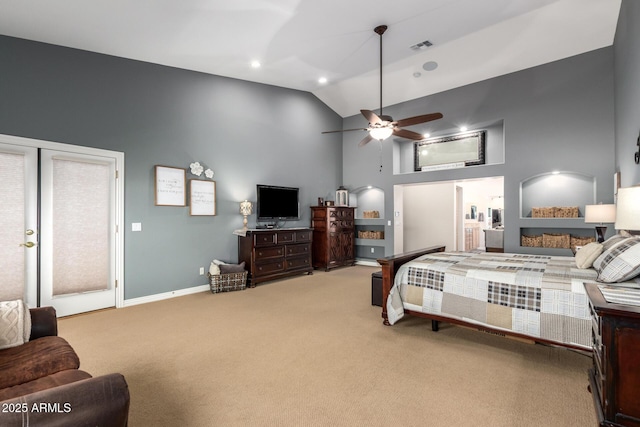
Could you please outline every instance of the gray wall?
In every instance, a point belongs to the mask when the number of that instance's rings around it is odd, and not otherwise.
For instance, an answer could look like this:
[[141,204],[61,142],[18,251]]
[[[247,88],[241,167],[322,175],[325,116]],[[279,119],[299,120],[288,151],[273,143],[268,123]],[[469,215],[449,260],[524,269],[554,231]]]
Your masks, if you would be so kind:
[[615,116],[616,164],[617,170],[621,172],[621,185],[625,187],[640,184],[640,165],[634,164],[634,153],[638,151],[637,143],[640,131],[640,28],[637,24],[640,20],[640,1],[623,0],[618,22],[614,45],[615,59]]
[[[12,38],[0,36],[0,133],[125,152],[125,300],[207,284],[206,277],[198,275],[199,266],[206,267],[215,258],[233,262],[237,260],[237,238],[231,232],[243,225],[238,203],[246,198],[255,201],[255,187],[257,183],[300,187],[302,220],[286,226],[310,226],[309,208],[319,196],[332,198],[342,179],[341,139],[339,135],[320,135],[323,130],[341,128],[342,119],[310,93],[285,89]],[[187,168],[192,161],[203,162],[214,170],[217,192],[217,217],[189,217],[188,208],[154,206],[153,169],[157,164]],[[142,222],[143,232],[131,232],[131,222]],[[249,218],[249,225],[255,225],[255,214]]]
[[[454,170],[401,174],[393,175],[393,150],[391,141],[386,141],[381,145],[374,141],[362,148],[357,147],[362,133],[348,132],[343,134],[344,185],[353,188],[371,185],[385,189],[385,212],[393,212],[393,184],[401,184],[496,176],[504,176],[505,216],[505,251],[519,251],[520,228],[530,226],[527,220],[519,217],[519,183],[533,176],[555,170],[575,172],[595,176],[597,184],[596,202],[613,203],[614,143],[613,48],[605,48],[563,60],[458,88],[385,108],[383,112],[397,119],[439,111],[445,118],[425,126],[415,126],[410,129],[422,133],[428,130],[433,134],[443,129],[454,129],[465,123],[473,130],[474,125],[504,120],[505,164],[480,166]],[[393,226],[385,228],[385,255],[393,254]],[[352,128],[366,125],[366,121],[361,115],[345,118],[344,128]],[[380,158],[384,168],[379,172]]]

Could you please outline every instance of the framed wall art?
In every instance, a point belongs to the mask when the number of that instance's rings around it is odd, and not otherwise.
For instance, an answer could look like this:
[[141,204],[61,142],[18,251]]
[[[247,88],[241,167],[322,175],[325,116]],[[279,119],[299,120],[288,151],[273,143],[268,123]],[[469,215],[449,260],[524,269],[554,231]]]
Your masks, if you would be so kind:
[[180,168],[156,165],[155,168],[155,206],[186,206],[186,173],[185,169]]
[[216,185],[215,181],[209,181],[190,179],[189,198],[190,215],[195,216],[211,216],[216,215]]

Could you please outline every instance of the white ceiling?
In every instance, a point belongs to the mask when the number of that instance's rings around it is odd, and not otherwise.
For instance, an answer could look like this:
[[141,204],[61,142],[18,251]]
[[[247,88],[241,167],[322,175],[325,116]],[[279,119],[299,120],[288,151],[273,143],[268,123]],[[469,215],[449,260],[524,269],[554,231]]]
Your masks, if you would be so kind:
[[[230,1],[214,0],[0,0],[0,34],[197,71],[312,92],[343,117],[357,114],[360,109],[377,109],[379,105],[379,36],[372,31],[377,25],[386,24],[389,28],[383,37],[383,104],[390,105],[612,45],[621,0],[237,0]],[[414,52],[409,47],[427,39],[434,45],[424,51]],[[428,61],[438,62],[438,69],[426,72],[421,66]],[[258,70],[250,67],[251,60],[259,60],[263,65]],[[329,80],[324,86],[317,81],[322,75]]]

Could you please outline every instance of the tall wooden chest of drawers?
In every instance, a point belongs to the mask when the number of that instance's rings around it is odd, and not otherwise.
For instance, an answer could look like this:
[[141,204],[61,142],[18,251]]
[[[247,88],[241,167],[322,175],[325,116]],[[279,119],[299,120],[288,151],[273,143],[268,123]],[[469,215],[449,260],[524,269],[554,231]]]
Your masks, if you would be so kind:
[[607,302],[597,285],[588,283],[584,285],[588,295],[593,324],[593,366],[589,371],[589,388],[593,396],[596,412],[600,426],[615,426],[640,427],[640,306]]
[[311,274],[313,270],[311,259],[311,253],[312,231],[307,228],[293,228],[289,229],[248,229],[245,234],[238,237],[238,262],[244,261],[248,273],[248,286],[253,287],[259,283],[276,279],[295,274],[306,273]]
[[320,206],[318,207],[311,207],[311,218],[313,233],[313,267],[328,270],[336,267],[355,264],[355,228],[354,207],[344,207],[332,206],[330,207]]

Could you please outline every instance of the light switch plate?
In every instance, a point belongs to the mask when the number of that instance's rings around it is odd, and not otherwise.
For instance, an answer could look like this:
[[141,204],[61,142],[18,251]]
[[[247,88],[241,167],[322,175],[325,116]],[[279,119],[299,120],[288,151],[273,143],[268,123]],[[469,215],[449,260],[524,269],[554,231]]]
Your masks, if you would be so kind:
[[136,232],[137,231],[142,231],[142,224],[140,223],[132,223],[132,231]]

